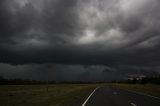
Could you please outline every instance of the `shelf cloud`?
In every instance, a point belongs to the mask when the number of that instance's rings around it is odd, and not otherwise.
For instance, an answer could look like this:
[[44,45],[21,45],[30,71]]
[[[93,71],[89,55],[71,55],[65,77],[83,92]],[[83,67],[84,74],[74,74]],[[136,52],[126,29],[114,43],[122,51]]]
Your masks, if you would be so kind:
[[[1,64],[16,65],[45,64],[59,64],[77,66],[75,65],[86,66],[97,66],[110,67],[111,70],[122,70],[118,67],[136,67],[147,69],[143,67],[154,68],[160,66],[160,16],[159,12],[160,8],[160,1],[158,0],[85,0],[11,0],[1,0],[0,3],[0,60]],[[110,71],[104,69],[106,73]]]

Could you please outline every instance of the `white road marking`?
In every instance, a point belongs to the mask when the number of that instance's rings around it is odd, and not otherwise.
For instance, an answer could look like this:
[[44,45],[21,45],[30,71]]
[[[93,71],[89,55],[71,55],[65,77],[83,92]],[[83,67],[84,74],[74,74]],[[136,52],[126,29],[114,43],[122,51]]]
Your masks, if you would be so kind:
[[133,103],[129,103],[133,106],[137,106],[137,105]]
[[117,92],[113,92],[114,95],[117,95]]
[[99,87],[95,88],[94,90],[88,97],[81,106],[85,106],[88,101],[90,98],[94,93],[98,88],[99,90]]

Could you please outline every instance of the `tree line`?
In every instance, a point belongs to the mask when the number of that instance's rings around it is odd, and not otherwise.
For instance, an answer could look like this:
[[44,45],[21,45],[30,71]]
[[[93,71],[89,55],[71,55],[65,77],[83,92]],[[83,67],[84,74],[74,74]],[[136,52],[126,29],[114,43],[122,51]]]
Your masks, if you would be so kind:
[[93,84],[106,83],[102,81],[58,81],[60,82],[54,81],[40,81],[36,80],[22,79],[18,78],[20,79],[7,79],[0,76],[0,85],[28,85],[43,84]]
[[[0,76],[0,85],[25,85],[40,84],[93,84],[91,83],[95,84],[104,83],[109,83],[109,81],[63,81],[59,82],[53,81],[40,81],[36,80],[22,79],[7,79]],[[135,84],[159,84],[160,86],[160,76],[155,76],[157,77],[147,77],[140,79],[134,78],[131,80],[132,79],[122,80],[116,80],[110,82],[112,83],[120,83]]]
[[117,81],[112,81],[112,83],[121,83],[134,84],[159,84],[160,86],[160,76],[155,76],[157,77],[147,77],[140,79],[135,78],[131,79],[123,80],[124,81],[119,81],[115,80]]
[[30,84],[28,85],[33,84],[42,84],[55,83],[54,81],[39,81],[35,80],[23,79],[18,78],[20,79],[7,79],[0,76],[0,85],[26,85]]

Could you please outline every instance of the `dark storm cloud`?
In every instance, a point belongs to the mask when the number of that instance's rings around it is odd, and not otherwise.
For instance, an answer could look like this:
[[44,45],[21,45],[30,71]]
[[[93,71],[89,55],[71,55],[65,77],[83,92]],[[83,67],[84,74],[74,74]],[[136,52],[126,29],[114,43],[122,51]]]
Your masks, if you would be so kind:
[[[17,64],[48,63],[61,64],[69,64],[71,65],[76,64],[88,66],[89,65],[103,65],[110,68],[103,69],[107,74],[108,72],[115,73],[122,69],[117,68],[117,66],[122,66],[131,67],[135,66],[140,68],[147,66],[152,68],[160,65],[160,29],[160,16],[159,12],[160,8],[160,4],[159,0],[86,0],[11,0],[1,0],[0,3],[0,63]],[[82,74],[82,76],[89,76],[88,72]],[[92,70],[90,66],[84,69]]]
[[54,64],[40,64],[42,65],[36,64],[32,64],[18,65],[2,64],[1,62],[0,67],[0,77],[3,77],[9,79],[14,79],[16,78],[37,80],[48,81],[91,81],[108,81],[121,79],[125,79],[129,77],[131,75],[138,75],[153,76],[158,75],[160,74],[159,69],[160,71],[160,67],[148,67],[126,66],[121,66],[111,67],[99,65],[91,65],[87,66],[79,65],[74,65]]
[[[103,66],[88,66],[88,68],[87,68],[82,65],[72,65],[54,64],[40,64],[42,65],[36,64],[16,65],[2,64],[1,64],[0,65],[0,75],[1,77],[14,79],[15,78],[27,79],[42,80],[67,81],[107,81],[116,78],[106,74],[102,74],[104,73],[102,71],[107,67]],[[106,77],[109,76],[111,77]],[[11,74],[8,74],[9,73]]]

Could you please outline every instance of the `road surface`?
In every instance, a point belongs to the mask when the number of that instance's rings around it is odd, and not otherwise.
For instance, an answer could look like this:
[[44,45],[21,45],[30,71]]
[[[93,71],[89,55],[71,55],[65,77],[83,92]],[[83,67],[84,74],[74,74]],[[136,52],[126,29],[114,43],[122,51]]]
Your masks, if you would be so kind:
[[145,95],[136,93],[134,92],[132,92],[120,89],[111,87],[101,87],[97,89],[95,89],[95,92],[94,90],[81,106],[160,106],[160,99]]

